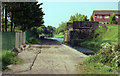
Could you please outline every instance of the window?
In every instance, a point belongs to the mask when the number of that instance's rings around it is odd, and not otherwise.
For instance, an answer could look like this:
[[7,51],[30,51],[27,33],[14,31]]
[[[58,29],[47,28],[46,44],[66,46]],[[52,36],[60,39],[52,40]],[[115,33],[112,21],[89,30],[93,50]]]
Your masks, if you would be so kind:
[[102,16],[96,16],[96,18],[102,18]]
[[104,18],[109,18],[109,16],[105,16]]
[[118,16],[115,17],[118,18]]

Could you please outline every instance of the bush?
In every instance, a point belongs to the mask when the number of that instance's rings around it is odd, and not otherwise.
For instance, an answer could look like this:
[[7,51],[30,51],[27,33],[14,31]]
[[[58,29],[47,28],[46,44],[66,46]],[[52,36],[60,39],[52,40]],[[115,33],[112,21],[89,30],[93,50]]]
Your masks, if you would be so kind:
[[45,38],[45,34],[41,34],[40,36],[39,34],[40,39],[44,39]]
[[100,45],[102,46],[101,47],[100,52],[99,52],[96,54],[92,56],[91,55],[89,56],[85,59],[85,63],[102,63],[102,64],[110,66],[118,70],[120,69],[120,52],[118,51],[118,47],[114,45],[108,43],[104,43]]
[[104,56],[103,63],[105,64],[109,63],[109,65],[113,67],[118,69],[119,67],[120,69],[120,53],[117,46],[108,44],[109,43],[103,43],[101,46],[100,54],[99,52],[98,55],[100,55]]
[[21,60],[20,59],[16,57],[16,53],[11,51],[3,51],[2,54],[2,68],[3,70],[7,69],[7,65],[13,64],[17,64],[21,62]]
[[40,42],[40,39],[33,36],[34,37],[30,37],[27,42],[28,43],[32,44],[36,44]]
[[111,13],[109,20],[109,23],[112,24],[117,24],[116,17],[115,18],[115,13]]

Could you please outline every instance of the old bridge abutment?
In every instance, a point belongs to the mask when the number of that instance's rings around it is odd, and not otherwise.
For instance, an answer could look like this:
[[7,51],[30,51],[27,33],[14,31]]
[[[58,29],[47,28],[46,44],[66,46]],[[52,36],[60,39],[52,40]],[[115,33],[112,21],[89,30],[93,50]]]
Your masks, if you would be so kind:
[[68,22],[67,25],[67,30],[65,31],[64,38],[64,42],[67,43],[71,44],[72,45],[79,45],[79,43],[85,41],[86,38],[90,36],[91,36],[91,31],[94,31],[97,27],[98,29],[98,25],[99,23],[98,22],[94,22],[93,20],[93,22],[89,21],[73,21],[73,23]]

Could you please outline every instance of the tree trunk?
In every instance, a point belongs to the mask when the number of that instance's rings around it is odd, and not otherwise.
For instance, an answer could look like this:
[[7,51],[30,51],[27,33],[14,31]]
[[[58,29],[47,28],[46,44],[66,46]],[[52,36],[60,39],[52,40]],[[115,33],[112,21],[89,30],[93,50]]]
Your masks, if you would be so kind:
[[[2,21],[4,24],[4,6],[2,6]],[[2,25],[1,28],[4,33],[4,25]]]
[[[0,26],[0,31],[1,33],[2,24]],[[2,6],[0,6],[0,11],[1,9],[2,10]],[[0,24],[2,20],[1,21],[2,17],[0,20]],[[0,15],[1,15],[1,13],[2,11],[1,10]]]
[[7,7],[5,7],[5,30],[7,33]]
[[15,23],[14,27],[14,31],[15,31],[16,25]]
[[13,32],[13,16],[11,16],[11,32]]

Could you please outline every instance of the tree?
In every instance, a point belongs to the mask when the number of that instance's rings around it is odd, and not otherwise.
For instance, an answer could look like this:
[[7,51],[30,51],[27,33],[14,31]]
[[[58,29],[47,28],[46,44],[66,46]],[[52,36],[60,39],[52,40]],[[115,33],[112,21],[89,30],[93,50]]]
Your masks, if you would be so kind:
[[48,37],[52,37],[55,31],[56,31],[54,27],[50,26],[47,26],[47,27],[44,25],[43,25],[39,27],[38,26],[37,31],[39,35],[43,35]]
[[52,37],[54,32],[55,32],[54,28],[51,26],[47,26],[47,30],[50,37]]
[[44,12],[43,14],[42,8],[39,7],[43,4],[42,3],[38,4],[38,2],[13,2],[9,3],[4,3],[7,5],[8,9],[8,14],[11,20],[11,31],[13,31],[13,25],[15,29],[15,27],[21,27],[19,28],[23,31],[27,31],[31,29],[33,27],[38,27],[43,25],[44,22],[43,19]]
[[38,27],[37,30],[39,34],[47,34],[47,29],[45,25]]
[[13,16],[14,18],[13,22],[14,20],[16,24],[19,25],[20,25],[22,31],[24,31],[28,30],[33,27],[38,27],[42,25],[44,23],[43,18],[44,13],[42,12],[42,8],[39,8],[41,4],[42,5],[42,3],[40,4],[37,4],[37,2],[32,3],[28,3],[24,2],[26,3],[21,3],[19,4],[20,8],[19,6],[16,16]]
[[[13,14],[12,10],[13,12],[14,10],[15,9],[11,9],[13,5],[14,7],[17,6],[13,4],[15,3],[9,2],[11,3],[5,2],[5,4],[4,2],[2,6],[5,8],[5,30],[7,31],[8,22],[7,18],[10,17],[11,20],[11,14]],[[12,19],[11,21],[11,25],[12,25]],[[12,27],[13,26],[11,26],[11,27]],[[11,31],[12,33],[12,30]]]
[[7,15],[8,11],[7,10],[7,6],[5,6],[5,30],[7,33],[7,23],[8,19],[7,21]]
[[109,20],[109,23],[112,24],[117,24],[116,17],[115,18],[115,13],[111,13]]
[[58,34],[61,33],[65,34],[64,33],[67,27],[67,22],[61,22],[61,24],[59,24],[59,26],[56,30]]
[[94,21],[93,16],[91,16],[89,20],[90,21]]
[[83,15],[77,13],[77,14],[74,15],[69,18],[71,19],[67,22],[79,21],[87,21],[87,16]]

